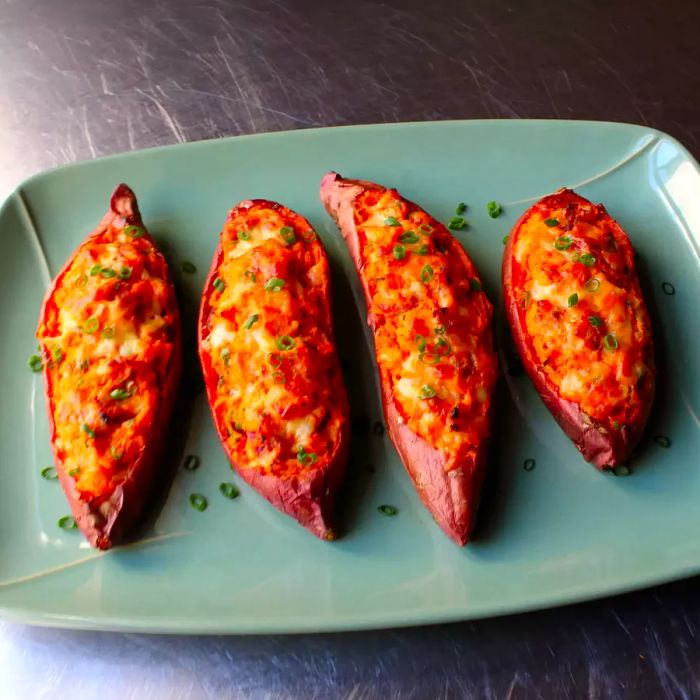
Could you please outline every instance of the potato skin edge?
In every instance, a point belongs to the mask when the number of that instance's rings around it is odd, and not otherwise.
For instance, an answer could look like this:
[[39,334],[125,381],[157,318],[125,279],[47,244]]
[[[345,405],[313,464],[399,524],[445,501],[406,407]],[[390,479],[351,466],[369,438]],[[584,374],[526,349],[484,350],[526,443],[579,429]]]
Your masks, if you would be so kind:
[[[529,348],[527,330],[521,326],[518,311],[518,302],[513,287],[513,246],[518,234],[540,204],[553,197],[562,198],[567,202],[591,203],[567,188],[555,193],[544,197],[526,210],[517,221],[509,236],[503,253],[502,280],[505,309],[512,337],[524,368],[545,405],[562,429],[586,460],[600,470],[610,469],[626,461],[636,446],[644,430],[653,403],[654,391],[653,387],[640,420],[632,425],[625,425],[619,431],[611,432],[585,414],[577,404],[561,397],[552,383],[547,380],[546,374]],[[627,236],[617,222],[605,212],[615,226]]]
[[[237,474],[277,509],[293,518],[320,539],[330,541],[337,539],[338,535],[336,524],[335,500],[344,476],[349,455],[350,435],[349,407],[344,399],[344,419],[341,424],[340,436],[335,445],[327,468],[322,471],[315,470],[311,478],[304,480],[296,478],[283,479],[272,474],[263,474],[236,464],[226,442],[222,427],[218,425],[212,409],[216,395],[206,377],[204,358],[206,354],[202,342],[208,333],[206,325],[211,306],[210,299],[218,273],[223,251],[219,240],[211,263],[202,294],[198,320],[198,352],[205,379],[205,384],[208,402],[217,434],[232,467]],[[276,202],[262,199],[241,201],[233,210],[258,206],[277,208],[295,217],[304,218]],[[330,309],[331,301],[330,277],[322,290]],[[319,241],[325,255],[325,249]]]
[[[168,279],[173,301],[172,311],[174,320],[173,355],[169,372],[162,390],[161,406],[153,424],[151,436],[144,451],[132,466],[125,480],[115,488],[109,499],[102,504],[107,513],[94,509],[89,501],[85,500],[76,488],[74,481],[67,473],[54,445],[56,429],[52,411],[53,393],[46,367],[42,373],[49,425],[51,446],[59,481],[66,495],[72,514],[79,528],[92,547],[101,550],[106,550],[122,542],[132,529],[137,526],[147,506],[160,469],[159,460],[164,450],[170,421],[179,387],[182,367],[182,348],[180,318],[172,279]],[[111,197],[109,210],[86,240],[100,232],[119,218],[124,218],[128,224],[138,225],[145,229],[138,208],[136,197],[129,187],[122,183],[116,187]],[[47,308],[75,256],[74,252],[54,279],[46,292],[40,317],[40,325],[44,320]]]

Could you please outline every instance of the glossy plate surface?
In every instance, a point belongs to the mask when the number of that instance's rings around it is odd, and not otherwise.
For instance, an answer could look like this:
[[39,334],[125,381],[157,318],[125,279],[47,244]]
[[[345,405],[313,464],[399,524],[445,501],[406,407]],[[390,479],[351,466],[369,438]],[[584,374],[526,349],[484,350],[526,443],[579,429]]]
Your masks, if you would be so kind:
[[[700,571],[700,322],[700,170],[686,150],[665,134],[637,126],[582,122],[474,121],[335,128],[232,138],[131,153],[66,167],[31,178],[7,199],[0,213],[0,323],[4,339],[0,367],[0,616],[49,625],[146,631],[247,633],[354,629],[446,621],[548,606],[634,588]],[[319,541],[266,503],[230,472],[196,379],[193,335],[188,340],[190,374],[168,464],[173,475],[138,543],[102,555],[91,551],[76,532],[63,532],[55,523],[68,509],[58,483],[41,479],[40,470],[51,461],[41,380],[26,368],[42,296],[50,278],[104,213],[113,187],[124,180],[136,191],[144,218],[173,264],[190,335],[201,286],[227,210],[242,198],[262,197],[280,201],[309,219],[322,236],[334,264],[337,334],[356,420],[348,483],[342,507],[345,536],[334,544]],[[504,375],[493,450],[477,536],[464,550],[456,547],[439,530],[420,503],[387,437],[371,427],[382,418],[370,345],[358,305],[358,284],[342,240],[317,199],[320,178],[328,169],[394,186],[446,222],[459,201],[467,202],[469,228],[456,234],[479,268],[497,311],[496,330]],[[639,269],[657,340],[660,387],[646,436],[625,478],[602,474],[586,465],[543,406],[527,378],[512,368],[511,347],[500,305],[501,240],[527,205],[564,184],[601,203],[629,234],[640,256]],[[221,481],[236,482],[242,496],[228,501],[218,492]],[[200,514],[187,503],[191,492],[205,494],[210,506]],[[485,210],[489,199],[503,203],[504,215],[492,220]],[[190,473],[181,466],[188,453],[200,456],[201,468]],[[398,507],[398,515],[389,518],[376,510],[383,503]],[[198,272],[186,275],[178,267],[183,260],[193,261]]]

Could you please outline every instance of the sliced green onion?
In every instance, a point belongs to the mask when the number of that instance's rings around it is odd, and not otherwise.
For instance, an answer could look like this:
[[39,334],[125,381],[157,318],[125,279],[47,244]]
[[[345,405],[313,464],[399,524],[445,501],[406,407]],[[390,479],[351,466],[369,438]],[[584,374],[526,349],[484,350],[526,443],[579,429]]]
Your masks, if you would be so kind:
[[71,530],[77,528],[77,523],[73,517],[74,516],[66,515],[58,519],[57,523],[58,527],[64,530]]
[[310,229],[306,231],[304,231],[301,235],[302,239],[306,242],[311,242],[315,240],[317,236],[317,235],[314,230]]
[[460,215],[466,211],[467,207],[467,205],[463,202],[459,202],[456,207],[455,212],[456,215]]
[[482,291],[482,286],[480,282],[477,278],[471,278],[469,281],[471,289],[476,292],[478,292]]
[[182,271],[187,274],[192,274],[196,273],[197,269],[195,265],[191,261],[185,260],[182,261],[180,266]]
[[95,276],[99,274],[102,269],[102,268],[101,264],[95,264],[90,268],[89,275],[91,276]]
[[200,459],[197,455],[189,454],[185,459],[183,465],[184,469],[188,471],[195,471],[200,465]]
[[285,280],[275,277],[271,278],[265,283],[264,288],[267,292],[268,291],[275,293],[280,291],[285,285]]
[[75,468],[68,471],[68,475],[72,477],[78,476],[80,473],[80,468]]
[[287,244],[292,244],[296,242],[296,237],[293,228],[286,226],[280,229],[280,234]]
[[284,385],[286,382],[286,378],[283,372],[279,371],[274,371],[271,376],[276,383]]
[[226,285],[222,279],[217,277],[218,278],[215,278],[213,282],[213,286],[219,293],[223,293],[225,289]]
[[239,489],[233,484],[229,482],[224,482],[219,485],[219,490],[222,495],[226,498],[232,500],[238,497],[240,493]]
[[94,334],[98,330],[99,326],[99,320],[93,316],[86,320],[82,327],[83,332],[90,334]]
[[52,356],[54,361],[56,362],[60,362],[63,358],[63,354],[62,349],[58,346],[54,346],[52,349]]
[[629,467],[625,465],[616,465],[612,470],[613,475],[617,477],[618,476],[627,476],[631,474],[631,471]]
[[114,278],[117,274],[113,269],[109,268],[104,268],[100,271],[100,275],[104,278],[107,279]]
[[397,515],[398,509],[394,506],[386,504],[382,504],[377,508],[378,512],[385,516],[390,517]]
[[257,280],[255,273],[250,269],[249,269],[245,271],[245,277],[249,279],[250,279],[251,282],[255,283]]
[[491,218],[497,218],[502,212],[502,207],[495,201],[489,201],[487,204],[487,212]]
[[419,248],[416,249],[416,253],[420,255],[426,255],[428,252],[428,247],[426,244],[422,244]]
[[591,254],[586,253],[580,256],[580,262],[588,267],[592,267],[596,262],[596,257]]
[[305,448],[302,446],[298,448],[297,459],[301,464],[305,466],[309,466],[317,461],[318,457],[316,453],[312,452],[310,453],[306,452]]
[[[420,352],[419,355],[419,360],[431,366],[438,364],[440,360],[440,356],[436,353]],[[429,397],[420,397],[423,398],[431,398]]]
[[555,218],[548,218],[544,220],[544,224],[549,227],[555,227],[559,225],[559,221]]
[[428,385],[423,385],[421,389],[420,397],[418,398],[425,399],[429,399],[435,397],[436,393],[435,389]]
[[237,234],[237,238],[241,240],[248,241],[251,237],[249,232],[245,231],[238,231]]
[[662,286],[662,290],[665,294],[670,296],[675,294],[675,288],[671,283],[667,282],[663,282],[661,286]]
[[244,329],[250,329],[259,319],[259,315],[257,314],[252,314],[246,321],[244,324]]
[[55,466],[47,466],[42,469],[40,473],[42,478],[49,480],[57,480],[58,476],[54,467]]
[[116,388],[110,392],[110,397],[115,400],[120,401],[126,400],[131,396],[131,392],[127,391],[126,389],[120,388]]
[[420,240],[418,235],[413,231],[406,231],[400,235],[399,239],[401,243],[410,243],[408,244],[416,243]]
[[425,337],[421,334],[416,334],[413,339],[415,344],[417,345],[420,352],[425,351],[426,345],[426,341]]
[[588,317],[588,318],[590,325],[594,327],[600,327],[602,324],[602,320],[599,316],[593,315],[592,315]]
[[392,252],[395,259],[400,260],[404,259],[406,255],[406,248],[402,245],[395,245]]
[[420,278],[422,282],[427,284],[433,279],[434,275],[433,268],[429,265],[425,265],[421,270],[420,274]]
[[507,244],[509,237],[509,235],[505,235],[502,240],[502,244],[505,245]]
[[569,307],[573,307],[574,306],[578,303],[579,299],[578,295],[577,293],[573,293],[568,297],[568,301],[567,302]]
[[95,438],[95,434],[94,430],[90,428],[87,424],[82,424],[81,428],[83,432],[87,434],[90,438]]
[[136,239],[141,238],[145,233],[144,229],[139,226],[132,225],[125,227],[124,232],[129,237]]
[[102,330],[101,335],[102,338],[106,339],[110,339],[114,337],[115,335],[115,329],[111,327],[106,327],[106,328]]
[[225,366],[228,366],[229,361],[230,357],[230,350],[227,348],[223,348],[220,353],[220,356],[223,361]]
[[463,217],[459,216],[453,216],[449,221],[447,225],[449,229],[455,230],[459,230],[463,229],[467,226],[467,222]]
[[278,368],[282,365],[283,359],[279,354],[275,353],[269,353],[266,358],[271,366]]
[[118,461],[122,459],[125,453],[115,450],[114,447],[110,447],[110,454],[113,460]]
[[439,337],[435,345],[435,352],[442,357],[446,357],[452,354],[452,348],[450,343],[445,338]]
[[401,226],[400,222],[394,217],[390,216],[385,219],[384,224],[384,225],[388,226],[395,227]]
[[76,283],[79,287],[85,287],[88,281],[88,277],[86,275],[82,274],[77,278]]
[[613,334],[607,334],[603,339],[603,343],[606,349],[610,351],[616,350],[619,346],[616,336]]
[[[118,273],[119,279],[126,280],[130,278],[132,274],[132,268],[126,265],[121,267]],[[186,263],[182,262],[182,269],[187,272],[188,270],[185,269]],[[191,265],[191,263],[188,264]]]
[[28,368],[33,372],[37,373],[42,371],[43,363],[41,358],[38,354],[33,354],[28,358],[27,363]]
[[600,287],[600,282],[596,277],[592,277],[583,285],[588,292],[593,293],[597,291]]
[[556,250],[562,251],[566,250],[570,248],[573,242],[570,236],[560,236],[554,241],[554,246]]
[[667,449],[671,446],[671,442],[669,438],[665,436],[661,435],[654,436],[654,440],[661,448]]
[[420,224],[419,229],[422,233],[426,235],[430,235],[434,230],[434,229],[435,228],[428,224]]
[[276,346],[279,350],[284,352],[288,351],[292,349],[296,346],[296,343],[292,337],[288,335],[284,335],[275,339]]
[[201,494],[197,493],[192,493],[189,497],[189,502],[192,507],[199,512],[203,512],[208,507],[208,502],[206,498]]
[[527,471],[531,471],[535,468],[536,464],[536,460],[530,458],[525,460],[523,464],[523,468]]

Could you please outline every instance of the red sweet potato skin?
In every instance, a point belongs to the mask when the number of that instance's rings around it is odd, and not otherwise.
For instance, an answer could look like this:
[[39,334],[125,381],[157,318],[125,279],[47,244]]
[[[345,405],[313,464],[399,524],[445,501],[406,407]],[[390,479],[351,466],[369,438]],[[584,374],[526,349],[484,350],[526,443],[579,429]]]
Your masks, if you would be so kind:
[[[519,301],[514,284],[514,249],[520,230],[539,207],[564,207],[570,204],[591,204],[586,199],[569,190],[564,189],[542,199],[526,211],[516,223],[508,238],[503,257],[502,280],[506,314],[514,341],[524,367],[544,403],[562,429],[571,440],[586,460],[600,470],[612,468],[625,462],[630,456],[642,435],[653,403],[656,372],[653,357],[653,346],[649,347],[650,371],[645,393],[644,409],[634,423],[624,425],[621,429],[612,431],[583,412],[578,404],[563,398],[558,389],[548,378],[544,370],[538,363],[519,312]],[[608,219],[615,232],[616,239],[631,246],[625,232],[607,213],[602,205],[598,205],[599,213]],[[641,297],[641,290],[635,275],[633,292]]]
[[[338,364],[337,375],[330,380],[338,383],[337,400],[342,417],[339,434],[329,458],[328,464],[322,469],[304,469],[291,478],[283,478],[272,473],[265,473],[238,463],[228,444],[225,426],[218,422],[213,408],[217,395],[217,376],[207,351],[201,342],[209,335],[208,319],[212,308],[212,295],[222,262],[223,250],[220,242],[215,252],[203,290],[198,322],[198,350],[205,381],[206,392],[219,439],[233,468],[239,476],[277,509],[293,518],[321,540],[331,541],[337,539],[336,497],[346,470],[350,444],[350,431],[349,408]],[[260,208],[281,211],[289,220],[304,223],[303,228],[312,228],[301,216],[277,203],[261,199],[241,201],[232,211],[231,216],[238,212]],[[331,299],[330,277],[323,281],[322,293],[325,299],[325,309],[319,310],[325,323],[332,329],[332,321],[330,317]]]
[[[462,462],[459,467],[449,470],[444,455],[400,420],[397,400],[393,393],[388,375],[378,362],[383,409],[389,435],[424,504],[443,531],[457,544],[461,546],[467,543],[474,525],[481,488],[485,473],[488,443],[485,435],[475,456]],[[326,210],[335,221],[346,243],[357,270],[361,273],[363,262],[359,253],[358,234],[353,215],[355,199],[365,190],[380,187],[373,182],[345,179],[332,171],[323,177],[320,189],[320,198]],[[450,239],[448,254],[458,259],[466,269],[467,254],[456,240]],[[366,279],[359,274],[368,308],[370,303],[370,292]],[[369,313],[367,323],[374,330],[375,321]]]
[[[73,516],[79,528],[91,546],[104,551],[123,542],[133,528],[138,525],[154,489],[155,482],[162,471],[159,461],[163,453],[169,426],[180,381],[182,361],[181,332],[180,323],[174,288],[171,283],[171,306],[169,310],[173,317],[173,354],[166,380],[162,388],[162,398],[159,409],[153,417],[150,440],[137,460],[132,464],[125,480],[115,488],[108,499],[96,506],[88,497],[77,490],[74,480],[66,472],[59,451],[55,448],[56,428],[52,407],[53,389],[50,375],[45,366],[43,376],[51,442],[57,475],[65,493]],[[115,223],[144,227],[135,195],[127,185],[119,184],[111,196],[110,208],[89,238]],[[54,296],[73,260],[72,255],[47,290],[40,317],[40,326],[45,322]]]

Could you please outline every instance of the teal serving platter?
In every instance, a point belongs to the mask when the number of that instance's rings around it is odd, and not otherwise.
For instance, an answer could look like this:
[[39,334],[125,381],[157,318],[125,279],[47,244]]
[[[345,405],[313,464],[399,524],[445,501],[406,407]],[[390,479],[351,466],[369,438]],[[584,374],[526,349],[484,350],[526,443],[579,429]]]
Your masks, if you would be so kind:
[[[607,595],[700,572],[700,170],[685,148],[666,134],[638,126],[607,123],[550,121],[463,121],[332,128],[247,136],[133,152],[64,167],[29,179],[11,193],[0,210],[0,387],[0,617],[53,626],[177,633],[252,633],[345,630],[443,622],[533,609]],[[326,245],[333,266],[336,333],[352,404],[354,434],[347,482],[339,505],[344,536],[335,543],[321,542],[273,508],[232,473],[215,435],[197,369],[193,331],[199,293],[227,210],[241,199],[259,197],[280,201],[310,219]],[[61,531],[56,520],[69,512],[58,482],[42,479],[40,471],[52,462],[41,379],[25,365],[35,349],[34,331],[41,301],[50,279],[103,215],[113,187],[124,180],[136,191],[145,220],[172,264],[187,330],[187,371],[159,493],[148,520],[134,542],[106,553],[92,552],[77,531]],[[476,263],[496,309],[495,330],[503,370],[492,451],[475,540],[461,550],[444,536],[422,505],[383,429],[377,380],[354,272],[341,238],[318,202],[319,180],[328,169],[394,186],[444,222],[453,216],[456,203],[466,201],[469,227],[456,234]],[[629,464],[629,476],[599,473],[584,461],[556,424],[515,362],[502,308],[500,272],[504,236],[531,202],[564,185],[605,206],[628,233],[639,255],[638,267],[655,331],[659,369],[658,394],[646,435]],[[231,501],[219,493],[220,482],[235,482],[241,495]],[[201,513],[188,504],[192,492],[206,496],[209,506]],[[492,220],[485,207],[491,199],[503,205],[503,215]],[[190,453],[201,459],[197,471],[182,468]],[[399,512],[390,518],[377,509],[392,504]],[[182,261],[195,263],[195,274],[182,272]]]

